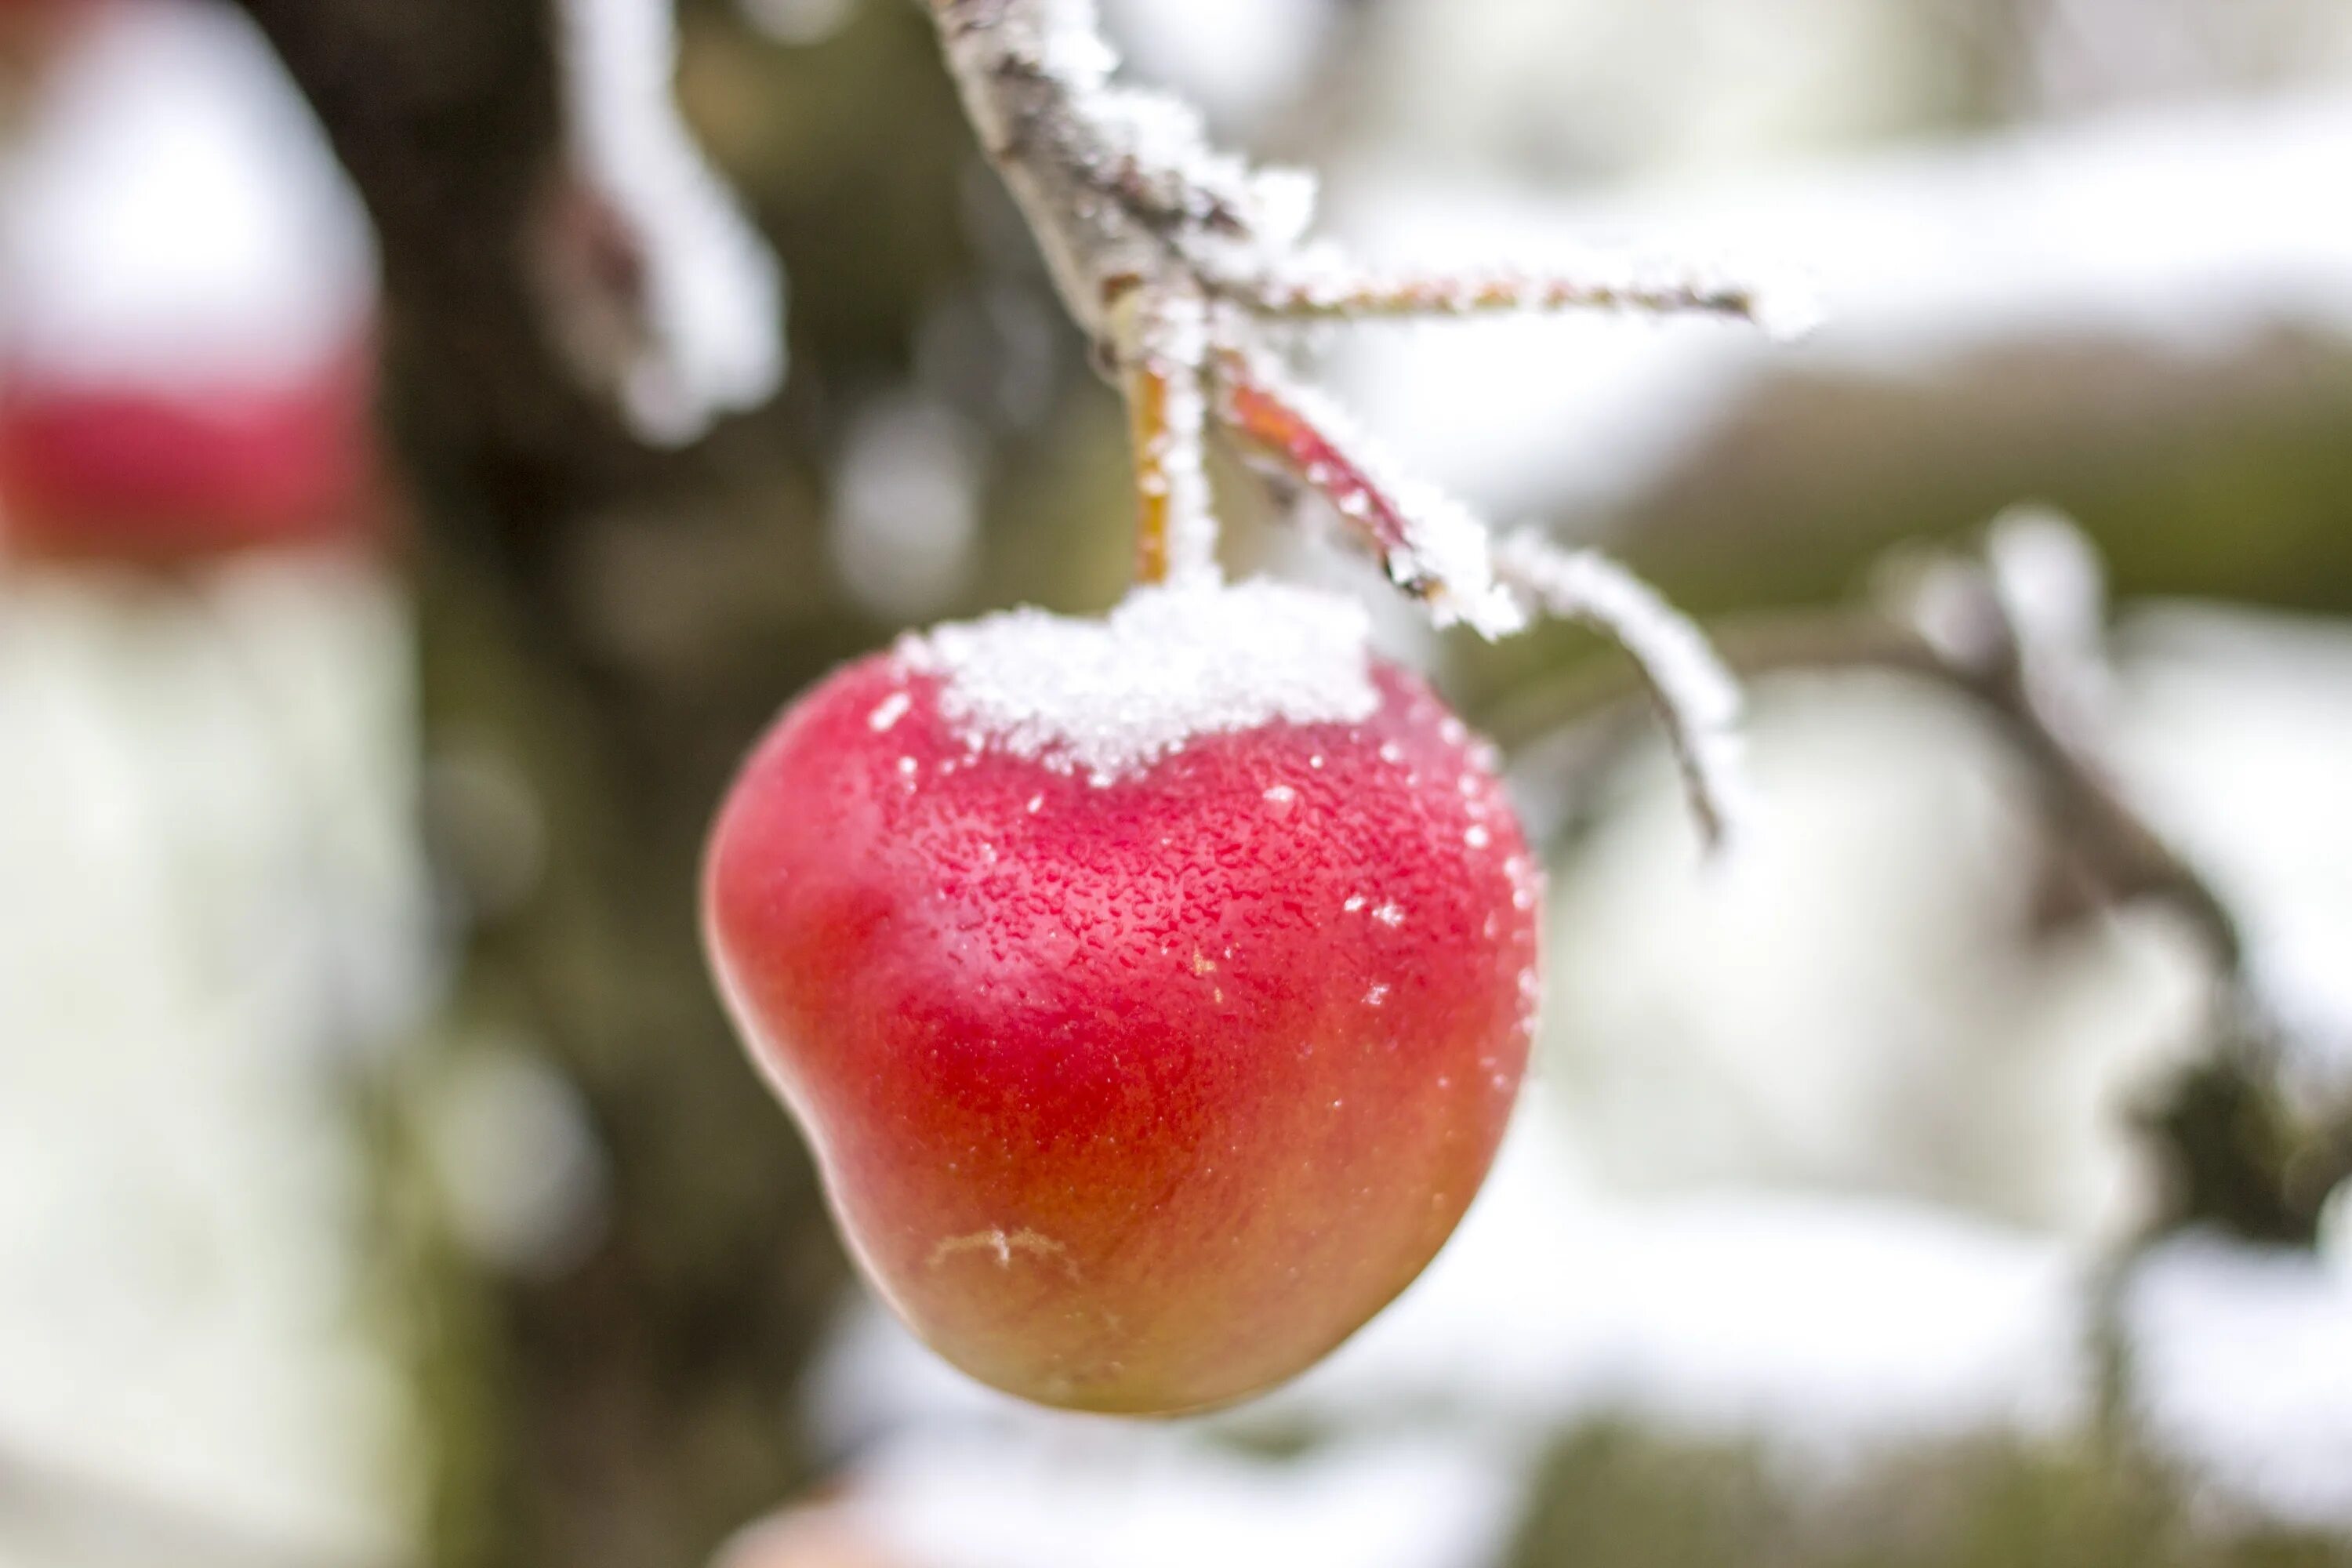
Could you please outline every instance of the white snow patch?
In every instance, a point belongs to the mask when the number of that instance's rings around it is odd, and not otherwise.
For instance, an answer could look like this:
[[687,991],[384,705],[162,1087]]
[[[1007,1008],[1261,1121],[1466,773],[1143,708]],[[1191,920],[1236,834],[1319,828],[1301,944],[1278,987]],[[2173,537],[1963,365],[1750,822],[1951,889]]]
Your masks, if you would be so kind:
[[[1170,93],[1113,83],[1121,58],[1100,33],[1094,0],[1049,0],[1039,6],[1010,8],[985,30],[990,58],[1040,70],[1057,80],[1072,120],[1083,132],[1080,157],[1122,170],[1122,184],[1141,206],[1164,215],[1189,215],[1174,228],[1174,241],[1196,262],[1218,270],[1252,272],[1297,242],[1313,217],[1317,182],[1302,170],[1262,168],[1212,145],[1202,114],[1188,100]],[[1229,229],[1192,220],[1206,203],[1213,203],[1238,220]]]
[[2293,1047],[2287,1064],[2300,1090],[2333,1097],[2352,1084],[2352,824],[2342,805],[2352,794],[2352,632],[2337,622],[2179,602],[2143,609],[2125,622],[2116,706],[2118,767],[2153,819],[2217,886],[2243,925],[2254,981],[2266,1004],[2284,1017]]
[[946,1568],[1189,1568],[1201,1564],[1316,1564],[1319,1568],[1467,1568],[1496,1560],[1517,1512],[1519,1483],[1511,1465],[1473,1447],[1408,1436],[1356,1443],[1291,1463],[1207,1450],[1173,1430],[1126,1429],[1047,1419],[1008,1432],[933,1433],[893,1443],[854,1474],[845,1506],[894,1562]]
[[1646,583],[1611,558],[1589,550],[1564,550],[1551,543],[1537,530],[1525,528],[1506,541],[1495,559],[1499,574],[1532,595],[1553,614],[1584,622],[1613,638],[1634,658],[1662,707],[1694,810],[1710,841],[1727,839],[1750,812],[1739,725],[1744,709],[1740,689],[1703,633]]
[[251,24],[228,7],[130,4],[99,11],[36,105],[6,174],[5,230],[0,230],[0,301],[14,374],[66,383],[114,382],[196,391],[298,381],[350,351],[371,316],[377,274],[360,205],[302,102]]
[[755,406],[772,395],[784,374],[783,275],[777,260],[697,147],[678,111],[670,83],[678,50],[671,0],[563,0],[564,60],[575,111],[572,132],[597,185],[625,210],[646,247],[652,347],[630,370],[624,391],[626,412],[641,437],[681,444],[701,435],[719,416]]
[[1167,501],[1169,575],[1173,580],[1206,583],[1216,579],[1219,531],[1205,467],[1205,435],[1209,413],[1202,376],[1208,352],[1208,317],[1205,305],[1196,298],[1180,297],[1162,301],[1146,312],[1140,343],[1145,366],[1165,381],[1164,427],[1154,438],[1147,453],[1152,469],[1139,481],[1148,494],[1156,491]]
[[2352,332],[2352,224],[2312,193],[2336,187],[2352,154],[2352,95],[2341,91],[2092,121],[1941,146],[1798,165],[1767,174],[1633,189],[1602,200],[1569,202],[1542,188],[1440,186],[1403,163],[1359,173],[1339,226],[1358,249],[1448,266],[1509,255],[1529,269],[1574,270],[1599,243],[1631,234],[1666,255],[1738,258],[1741,271],[1806,279],[1819,297],[1826,323],[1798,351],[1699,325],[1646,329],[1607,315],[1349,338],[1341,347],[1340,378],[1368,423],[1390,435],[1399,460],[1497,514],[1620,504],[1659,483],[1771,374],[1796,369],[1853,375],[1912,375],[2007,342],[2074,333],[2125,336],[2173,354],[2229,353],[2282,321]]
[[940,710],[950,724],[974,748],[994,747],[1105,785],[1134,773],[1206,735],[1244,731],[1274,723],[1360,723],[1379,707],[1367,658],[1368,616],[1349,600],[1264,582],[1227,587],[1205,584],[1139,588],[1102,620],[1067,618],[1028,607],[902,639],[898,653],[906,667],[942,678]]
[[1161,82],[1202,106],[1230,130],[1259,128],[1293,100],[1312,76],[1339,16],[1333,0],[1189,0],[1185,5],[1168,5],[1162,0],[1106,0],[1106,20],[1144,77]]
[[2307,1253],[2254,1247],[2210,1237],[2170,1243],[2143,1264],[2130,1288],[2126,1308],[2134,1356],[2137,1410],[2158,1448],[2210,1487],[2219,1500],[2283,1521],[2320,1529],[2352,1529],[2352,1283]]

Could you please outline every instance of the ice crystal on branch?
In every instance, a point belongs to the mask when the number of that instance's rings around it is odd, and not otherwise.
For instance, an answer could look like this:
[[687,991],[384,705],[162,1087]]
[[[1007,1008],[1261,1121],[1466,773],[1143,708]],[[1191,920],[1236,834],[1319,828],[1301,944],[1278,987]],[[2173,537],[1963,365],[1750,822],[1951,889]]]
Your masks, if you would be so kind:
[[1584,623],[1608,635],[1633,657],[1662,712],[1695,813],[1710,845],[1720,846],[1731,836],[1746,808],[1738,727],[1743,706],[1738,683],[1697,627],[1622,564],[1593,550],[1565,550],[1533,530],[1518,531],[1496,553],[1497,576],[1551,615]]
[[1066,304],[1115,372],[1131,410],[1142,582],[1214,583],[1216,531],[1201,456],[1205,434],[1221,429],[1260,462],[1322,497],[1399,587],[1425,604],[1439,625],[1464,624],[1492,638],[1521,629],[1530,609],[1586,621],[1618,639],[1639,662],[1664,710],[1705,829],[1719,839],[1737,794],[1732,734],[1738,694],[1699,633],[1640,581],[1601,556],[1558,552],[1530,535],[1515,541],[1497,567],[1486,530],[1449,497],[1391,468],[1332,405],[1286,376],[1271,335],[1298,321],[1593,309],[1731,318],[1783,334],[1810,325],[1810,306],[1759,286],[1693,269],[1584,264],[1547,272],[1498,270],[1457,276],[1371,268],[1307,236],[1314,216],[1315,183],[1304,172],[1262,169],[1212,144],[1199,113],[1178,98],[1118,81],[1118,58],[1100,37],[1093,0],[929,0],[967,112],[1035,233]]
[[1266,356],[1230,346],[1220,353],[1214,368],[1223,401],[1219,417],[1248,447],[1328,500],[1349,531],[1369,548],[1398,587],[1428,604],[1439,625],[1465,624],[1491,638],[1523,629],[1527,618],[1517,605],[1494,584],[1486,531],[1464,508],[1438,489],[1395,474],[1337,406],[1311,389],[1293,384]]
[[1260,313],[1277,318],[1356,320],[1389,317],[1415,319],[1591,310],[1717,316],[1752,322],[1777,337],[1801,335],[1811,326],[1814,309],[1801,290],[1705,271],[1642,268],[1596,259],[1578,273],[1496,270],[1453,274],[1367,268],[1328,247],[1314,246],[1265,275],[1221,280],[1224,290]]

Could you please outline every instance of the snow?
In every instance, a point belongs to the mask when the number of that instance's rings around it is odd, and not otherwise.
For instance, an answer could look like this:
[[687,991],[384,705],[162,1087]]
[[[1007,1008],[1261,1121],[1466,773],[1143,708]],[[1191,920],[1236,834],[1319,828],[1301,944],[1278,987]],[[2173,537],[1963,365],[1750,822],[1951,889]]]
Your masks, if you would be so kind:
[[30,121],[0,176],[0,323],[15,376],[72,385],[102,383],[202,393],[229,386],[284,384],[341,359],[367,329],[375,289],[375,262],[362,211],[305,106],[253,26],[229,5],[129,3],[97,10],[34,104]]
[[1190,0],[1176,5],[1162,0],[1107,0],[1104,17],[1109,33],[1127,51],[1138,73],[1200,104],[1223,125],[1244,135],[1262,125],[1296,97],[1322,58],[1337,16],[1334,0]]
[[1821,323],[1821,307],[1809,289],[1790,280],[1743,279],[1717,270],[1644,263],[1601,252],[1552,263],[1557,270],[1542,273],[1488,266],[1443,274],[1363,266],[1335,246],[1318,243],[1302,247],[1263,278],[1247,280],[1245,289],[1253,308],[1278,318],[1438,318],[1589,310],[1613,310],[1658,315],[1693,314],[1746,321],[1762,328],[1773,341],[1792,342],[1810,334]]
[[2117,763],[2145,811],[2216,886],[2239,918],[2258,993],[2289,1024],[2293,1077],[2316,1095],[2340,1095],[2352,1082],[2352,823],[2343,805],[2352,795],[2352,631],[2339,622],[2183,603],[2149,606],[2125,621],[2116,706]]
[[[0,577],[0,1446],[40,1470],[87,1478],[98,1497],[136,1496],[253,1540],[256,1555],[322,1562],[395,1560],[405,1546],[415,1394],[377,1310],[365,1143],[351,1093],[362,1052],[412,1029],[433,975],[428,888],[415,840],[412,650],[396,593],[375,574],[338,563],[257,558],[168,585],[123,576],[20,573]],[[21,1510],[0,1510],[0,1561],[19,1562]]]
[[1024,608],[902,639],[898,653],[907,668],[941,677],[941,713],[974,750],[993,747],[1108,785],[1203,736],[1247,731],[1273,723],[1358,722],[1378,708],[1367,655],[1368,618],[1360,605],[1341,598],[1256,580],[1234,586],[1186,584],[1138,589],[1102,620],[1074,619]]
[[2156,1448],[2209,1488],[2211,1501],[2309,1529],[2352,1530],[2352,1280],[2306,1253],[2257,1248],[2212,1237],[2190,1237],[2168,1244],[2140,1264],[2124,1305],[2134,1354],[2137,1410]]
[[646,252],[651,348],[631,369],[624,392],[625,409],[645,438],[677,444],[696,437],[719,416],[758,405],[774,393],[784,374],[783,275],[776,259],[699,152],[679,115],[671,84],[677,47],[671,0],[564,0],[562,10],[573,139],[596,184],[627,214]]
[[1335,183],[1338,226],[1359,252],[1434,266],[1479,265],[1506,255],[1530,272],[1573,271],[1573,259],[1624,236],[1673,256],[1725,258],[1733,273],[1803,279],[1820,300],[1824,324],[1796,350],[1700,324],[1650,326],[1588,317],[1352,336],[1335,363],[1369,424],[1390,434],[1402,459],[1498,512],[1619,502],[1644,492],[1769,374],[1906,374],[2004,342],[2058,334],[2115,334],[2183,356],[2224,352],[2282,322],[2352,335],[2352,224],[2317,194],[2336,189],[2352,159],[2352,96],[2338,93],[2115,119],[1811,164],[1577,201],[1540,189],[1433,179],[1402,166],[1367,166]]
[[1251,273],[1295,246],[1314,216],[1318,182],[1301,169],[1255,167],[1247,159],[1213,146],[1202,114],[1190,101],[1172,93],[1116,82],[1121,58],[1102,36],[1094,0],[1040,0],[1039,4],[1016,7],[968,37],[985,37],[987,58],[1013,61],[1055,79],[1067,113],[1063,153],[1117,183],[1139,217],[1196,264],[1212,271]]
[[[1754,685],[1745,739],[1759,800],[1738,852],[1705,877],[1691,876],[1692,834],[1662,747],[1631,765],[1597,803],[1602,816],[1563,863],[1548,911],[1547,1085],[1608,1178],[1634,1190],[1683,1191],[1716,1183],[1802,1184],[1918,1198],[2092,1241],[2124,1235],[2147,1214],[2149,1172],[2120,1108],[2158,1082],[2200,1037],[2210,977],[2192,935],[2153,910],[2037,936],[2033,924],[2042,817],[2031,775],[1972,710],[1937,691],[1892,676],[1777,677]],[[1529,779],[1538,800],[1563,787]]]
[[892,1447],[856,1472],[845,1508],[887,1560],[929,1568],[1478,1568],[1496,1558],[1517,1517],[1517,1487],[1512,1467],[1470,1447],[1409,1437],[1363,1441],[1287,1463],[1207,1450],[1169,1431],[1108,1430],[1077,1422],[1044,1422],[1013,1433],[940,1433]]

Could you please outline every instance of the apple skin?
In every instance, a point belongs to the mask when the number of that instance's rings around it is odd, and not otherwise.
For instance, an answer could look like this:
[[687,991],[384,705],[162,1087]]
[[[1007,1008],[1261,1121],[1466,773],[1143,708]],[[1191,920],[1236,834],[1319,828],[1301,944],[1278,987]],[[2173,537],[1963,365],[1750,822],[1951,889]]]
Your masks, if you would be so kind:
[[1360,724],[1286,722],[1205,737],[1107,786],[995,748],[977,750],[941,717],[939,677],[882,654],[841,670],[787,711],[748,762],[719,816],[705,866],[704,931],[721,992],[753,1058],[809,1137],[843,1235],[873,1287],[924,1342],[976,1379],[1041,1404],[1107,1413],[1168,1415],[1220,1406],[1277,1384],[1323,1357],[1413,1280],[1447,1238],[1485,1178],[1519,1087],[1535,1015],[1538,875],[1483,747],[1413,676],[1374,663],[1379,708]]

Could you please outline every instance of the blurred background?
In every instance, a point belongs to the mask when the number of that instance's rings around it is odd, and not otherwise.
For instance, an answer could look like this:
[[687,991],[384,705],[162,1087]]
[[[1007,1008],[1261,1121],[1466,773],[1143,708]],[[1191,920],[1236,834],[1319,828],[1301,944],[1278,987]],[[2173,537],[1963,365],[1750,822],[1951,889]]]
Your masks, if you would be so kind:
[[[1758,825],[1734,861],[1704,865],[1617,657],[1565,632],[1499,650],[1383,625],[1500,742],[1552,866],[1547,1024],[1519,1123],[1464,1233],[1398,1306],[1293,1388],[1216,1419],[1141,1426],[1030,1413],[966,1384],[909,1343],[849,1279],[793,1131],[739,1057],[703,979],[692,914],[698,838],[737,757],[800,686],[906,626],[1024,601],[1098,611],[1129,569],[1123,423],[954,105],[925,15],[897,0],[0,0],[0,1563],[11,1568],[1257,1568],[2352,1563],[2352,10],[2337,0],[1104,0],[1133,70],[1192,96],[1227,138],[1326,174],[1329,227],[1382,260],[1530,264],[1584,246],[1747,261],[1811,280],[1828,325],[1794,348],[1717,325],[1591,319],[1355,330],[1323,345],[1326,378],[1405,459],[1489,512],[1619,550],[1717,626],[1752,682]],[[1233,566],[1387,593],[1228,466]]]

